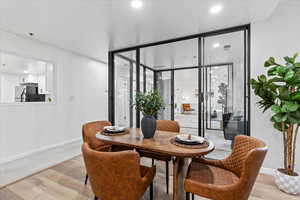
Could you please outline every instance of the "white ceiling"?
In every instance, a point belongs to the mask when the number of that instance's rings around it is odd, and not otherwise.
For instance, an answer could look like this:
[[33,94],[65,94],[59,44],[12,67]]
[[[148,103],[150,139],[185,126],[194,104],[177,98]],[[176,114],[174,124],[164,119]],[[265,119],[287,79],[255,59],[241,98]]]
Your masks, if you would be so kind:
[[[0,28],[28,37],[29,32],[35,33],[35,38],[41,41],[97,59],[107,61],[107,50],[156,41],[228,27],[244,24],[267,18],[273,11],[281,0],[143,0],[145,6],[140,10],[133,10],[130,6],[130,0],[22,0],[0,0]],[[210,7],[216,4],[223,4],[223,11],[216,15],[209,14]]]

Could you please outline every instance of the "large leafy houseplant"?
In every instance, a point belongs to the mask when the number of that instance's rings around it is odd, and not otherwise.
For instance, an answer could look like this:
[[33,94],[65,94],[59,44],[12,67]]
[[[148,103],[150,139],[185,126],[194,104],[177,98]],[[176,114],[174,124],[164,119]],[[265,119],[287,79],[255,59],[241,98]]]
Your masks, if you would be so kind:
[[277,170],[289,176],[299,177],[295,170],[296,139],[300,122],[300,62],[296,62],[297,55],[296,53],[293,57],[284,56],[285,64],[281,64],[277,63],[274,57],[270,57],[264,64],[264,67],[267,68],[267,76],[263,75],[258,76],[257,79],[251,79],[251,84],[255,94],[261,98],[258,102],[259,107],[263,109],[263,113],[270,108],[273,112],[273,116],[271,118],[274,128],[283,133],[284,157],[284,168]]
[[275,128],[283,133],[284,153],[284,172],[289,175],[296,175],[295,168],[296,139],[300,121],[300,62],[296,62],[297,54],[292,57],[283,57],[286,63],[283,65],[276,62],[274,57],[270,57],[263,65],[268,69],[267,76],[263,75],[258,76],[256,80],[251,78],[251,84],[255,94],[261,98],[261,99],[258,103],[261,108],[265,111],[271,108],[274,113],[271,119]]
[[163,99],[158,90],[153,90],[147,93],[137,93],[135,100],[135,104],[136,110],[142,112],[144,116],[141,122],[141,126],[143,134],[145,138],[151,138],[154,136],[156,128],[156,121],[155,116],[166,107],[164,105]]

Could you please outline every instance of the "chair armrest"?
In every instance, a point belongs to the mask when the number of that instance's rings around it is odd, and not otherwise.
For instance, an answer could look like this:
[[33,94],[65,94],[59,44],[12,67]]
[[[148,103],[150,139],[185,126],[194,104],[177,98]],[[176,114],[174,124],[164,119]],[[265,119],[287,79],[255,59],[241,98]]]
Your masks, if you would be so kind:
[[101,146],[100,146],[95,149],[96,151],[109,152],[111,151],[111,145],[103,145]]
[[222,167],[223,160],[218,160],[206,158],[198,157],[197,158],[193,158],[192,161],[195,162],[199,162],[204,164],[211,165],[218,167]]
[[146,187],[148,187],[153,180],[155,176],[156,172],[156,166],[154,166],[150,167],[147,171],[147,173],[143,176],[141,180],[143,185]]

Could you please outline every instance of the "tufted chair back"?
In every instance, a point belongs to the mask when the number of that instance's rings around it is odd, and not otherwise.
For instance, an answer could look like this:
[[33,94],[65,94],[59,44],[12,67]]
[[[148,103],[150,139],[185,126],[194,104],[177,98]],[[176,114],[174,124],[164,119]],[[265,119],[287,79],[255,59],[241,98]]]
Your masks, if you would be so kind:
[[92,189],[94,193],[99,199],[104,200],[136,200],[140,198],[143,194],[147,187],[146,179],[141,176],[140,164],[138,163],[140,162],[138,153],[133,151],[109,152],[104,152],[92,150],[86,142],[82,146],[82,151],[86,168],[89,176]]
[[254,167],[255,167],[254,163],[247,163],[246,161],[254,155],[252,154],[257,154],[257,160],[263,160],[267,151],[267,148],[265,144],[261,141],[255,138],[246,136],[244,135],[240,135],[235,137],[233,151],[230,156],[225,159],[221,161],[221,165],[220,166],[235,173],[237,176],[241,177],[242,174],[247,166],[245,165],[249,164]]
[[157,120],[157,130],[165,131],[176,132],[180,132],[180,127],[178,122],[177,121],[167,120]]
[[96,134],[101,131],[102,131],[105,126],[111,126],[111,122],[107,121],[94,121],[96,122],[91,122],[87,123],[82,126],[82,133],[83,141],[88,143],[91,148],[96,150],[104,145],[105,144],[96,138]]

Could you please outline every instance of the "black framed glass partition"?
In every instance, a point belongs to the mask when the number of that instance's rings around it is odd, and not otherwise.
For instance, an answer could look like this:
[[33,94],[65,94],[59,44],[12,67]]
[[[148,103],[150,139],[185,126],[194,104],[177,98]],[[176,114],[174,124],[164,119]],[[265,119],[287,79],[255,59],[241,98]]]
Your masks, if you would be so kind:
[[233,108],[233,102],[234,104],[233,98],[234,94],[233,89],[234,82],[233,67],[233,63],[223,63],[225,64],[214,65],[210,65],[205,67],[205,75],[206,85],[205,90],[206,96],[205,100],[206,114],[206,128],[209,130],[223,130],[222,118],[222,114],[225,113],[232,112]]
[[135,46],[122,49],[113,50],[109,52],[109,120],[114,124],[131,127],[140,127],[141,114],[135,111],[133,103],[136,92],[148,92],[155,88],[160,90],[167,108],[156,117],[160,119],[167,119],[179,121],[183,132],[190,133],[216,139],[231,140],[231,136],[242,134],[250,135],[250,98],[249,94],[250,58],[250,24],[236,27],[192,35],[184,37]]

